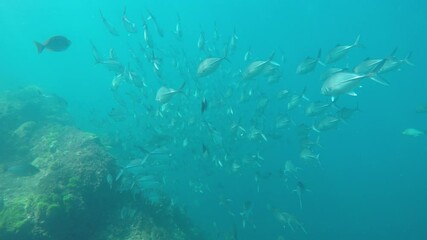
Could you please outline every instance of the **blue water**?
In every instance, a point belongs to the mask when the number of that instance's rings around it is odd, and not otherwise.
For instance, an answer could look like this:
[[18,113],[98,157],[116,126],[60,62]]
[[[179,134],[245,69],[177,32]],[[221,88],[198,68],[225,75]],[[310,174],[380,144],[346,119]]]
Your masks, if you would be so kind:
[[[166,143],[175,159],[168,162],[163,189],[179,205],[184,206],[193,222],[214,239],[225,239],[236,225],[239,239],[311,239],[427,239],[427,176],[427,137],[410,138],[400,133],[408,127],[427,130],[427,115],[415,113],[415,107],[427,103],[425,71],[427,67],[427,3],[421,0],[403,1],[392,0],[326,1],[225,1],[46,1],[2,0],[0,4],[1,45],[0,90],[15,89],[21,86],[35,85],[65,98],[78,127],[104,135],[118,138],[123,148],[115,153],[125,161],[134,154],[133,144],[143,142],[144,128],[131,118],[162,131],[163,126],[140,111],[135,116],[130,113],[125,122],[113,122],[108,116],[110,109],[119,105],[112,96],[110,88],[113,74],[95,63],[91,51],[90,40],[106,55],[111,47],[125,65],[129,62],[136,68],[129,54],[129,48],[134,50],[143,61],[143,69],[138,71],[146,77],[148,97],[142,100],[156,111],[160,107],[154,100],[155,91],[163,84],[177,88],[183,81],[194,82],[186,85],[188,97],[176,96],[172,111],[181,111],[184,118],[196,115],[196,122],[171,133],[178,139],[188,138],[193,149],[180,149],[176,143]],[[299,151],[294,126],[278,140],[248,142],[233,138],[226,130],[231,122],[223,118],[241,119],[245,128],[250,129],[252,113],[259,99],[266,95],[271,101],[264,115],[265,122],[273,122],[278,112],[286,112],[284,102],[275,100],[276,93],[283,88],[298,94],[307,86],[306,96],[312,101],[330,99],[320,94],[320,75],[326,68],[319,65],[313,73],[302,76],[295,75],[296,66],[307,56],[315,56],[320,47],[325,54],[337,44],[350,45],[360,33],[363,47],[352,49],[346,57],[333,65],[350,68],[368,57],[376,58],[387,57],[394,48],[399,47],[396,56],[403,58],[411,52],[414,66],[404,65],[401,70],[383,75],[392,85],[386,87],[367,81],[357,90],[358,97],[343,96],[338,105],[349,107],[359,105],[361,110],[347,123],[341,123],[337,129],[321,133],[321,148],[316,150],[320,155],[321,166],[299,164]],[[225,93],[230,82],[240,82],[234,75],[248,64],[243,61],[244,53],[250,48],[254,59],[265,59],[276,51],[275,60],[282,64],[283,78],[279,84],[268,85],[263,77],[250,83],[250,87],[258,94],[249,103],[238,105],[239,94],[230,98],[236,114],[231,116],[225,114],[227,106],[222,105],[208,110],[206,118],[221,134],[222,140],[228,144],[226,152],[234,158],[242,158],[259,153],[262,157],[261,166],[241,166],[242,170],[233,172],[228,165],[222,168],[211,159],[200,159],[201,141],[208,145],[211,155],[223,159],[226,153],[206,137],[206,128],[199,133],[200,115],[199,100],[192,96],[195,90],[194,78],[184,79],[171,65],[171,48],[179,53],[179,61],[188,61],[193,75],[198,63],[206,56],[197,49],[197,41],[201,28],[205,33],[208,46],[217,48],[214,53],[222,57],[223,47],[235,30],[238,37],[236,52],[229,56],[230,63],[224,62],[219,70],[200,84],[212,99],[218,92]],[[141,15],[147,16],[147,8],[154,14],[165,34],[164,39],[158,36],[151,21],[147,21],[158,55],[165,58],[162,80],[158,80],[138,47],[137,40],[143,43]],[[311,191],[303,194],[303,210],[299,206],[294,183],[287,185],[278,173],[286,160],[291,160],[302,167],[298,176]],[[45,52],[39,55],[32,41],[43,41],[54,35],[64,35],[73,42],[69,49],[59,53]],[[295,226],[295,232],[279,223],[269,206],[291,213],[303,224],[307,235]],[[136,34],[127,34],[120,20],[125,5],[128,18],[136,23],[140,31]],[[100,20],[99,8],[120,33],[120,38],[110,35]],[[253,205],[250,220],[243,229],[241,213],[245,201],[251,201]],[[302,109],[295,109],[295,122],[312,124],[313,120],[301,115]],[[181,18],[182,40],[178,42],[173,33],[178,18],[177,12]],[[259,181],[259,192],[254,178],[257,172],[273,175]],[[230,199],[229,207],[219,206],[219,195]],[[213,36],[215,23],[221,39],[214,43]],[[234,84],[234,92],[247,91],[248,88]],[[132,102],[121,92],[130,107]]]

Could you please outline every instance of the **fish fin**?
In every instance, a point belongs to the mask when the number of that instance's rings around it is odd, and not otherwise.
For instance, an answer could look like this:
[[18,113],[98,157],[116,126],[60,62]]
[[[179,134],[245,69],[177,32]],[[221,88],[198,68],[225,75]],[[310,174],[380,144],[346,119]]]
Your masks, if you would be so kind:
[[398,49],[398,47],[395,47],[389,56],[390,57],[394,57],[394,56],[396,53]]
[[403,58],[403,62],[411,66],[416,66],[410,61],[411,55],[412,57],[412,52],[410,52],[405,58],[404,60]]
[[320,60],[322,51],[321,48],[320,48],[318,52],[317,59],[319,63]]
[[321,131],[317,129],[313,124],[312,127],[312,128],[315,132],[320,133]]
[[44,45],[38,42],[34,41],[35,44],[37,48],[38,52],[38,54],[42,53],[45,47]]
[[274,51],[270,56],[266,62],[271,62],[272,61],[274,57],[276,52]]
[[363,46],[360,42],[360,34],[359,34],[356,39],[354,43],[353,44],[354,47],[363,47]]
[[126,18],[126,15],[127,7],[125,6],[123,11],[122,18]]
[[370,78],[370,79],[382,85],[386,86],[390,86],[389,82],[385,79],[379,76],[373,76],[371,77]]
[[349,91],[351,92],[347,92],[348,95],[356,97],[357,95],[358,94],[353,91]]

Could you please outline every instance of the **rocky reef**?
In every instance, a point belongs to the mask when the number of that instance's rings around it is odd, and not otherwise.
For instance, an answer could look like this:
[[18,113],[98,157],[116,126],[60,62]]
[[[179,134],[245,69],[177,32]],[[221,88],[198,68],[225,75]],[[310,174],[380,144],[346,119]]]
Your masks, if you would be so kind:
[[164,197],[157,204],[146,200],[142,193],[136,194],[130,189],[116,192],[107,179],[109,174],[117,175],[119,168],[115,163],[114,157],[109,153],[95,134],[82,131],[73,126],[72,119],[66,111],[67,102],[61,98],[52,94],[45,93],[37,87],[28,87],[18,90],[0,94],[0,239],[29,240],[60,240],[83,239],[94,240],[149,239],[203,239],[200,233],[186,217],[181,209],[170,204],[170,200]]

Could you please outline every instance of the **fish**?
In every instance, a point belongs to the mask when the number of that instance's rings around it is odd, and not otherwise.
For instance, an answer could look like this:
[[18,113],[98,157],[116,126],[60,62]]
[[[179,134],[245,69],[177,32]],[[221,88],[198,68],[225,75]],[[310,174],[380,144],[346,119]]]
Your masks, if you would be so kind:
[[293,124],[293,122],[289,116],[283,115],[279,115],[276,119],[275,128],[278,129],[282,129],[287,128],[292,122]]
[[117,37],[120,36],[120,35],[116,29],[112,26],[104,16],[101,10],[99,8],[99,14],[100,12],[101,19],[105,27],[106,27],[110,34]]
[[122,82],[125,78],[124,74],[116,74],[113,78],[111,85],[111,90],[116,91],[120,86]]
[[291,228],[292,232],[295,232],[295,226],[299,227],[303,233],[307,234],[307,232],[303,225],[292,215],[286,212],[278,210],[273,208],[273,213],[275,217],[279,222],[281,224],[282,224],[283,229]]
[[326,111],[334,102],[330,102],[326,103],[326,102],[317,101],[315,102],[311,102],[307,107],[305,111],[305,115],[309,117],[317,116],[320,115]]
[[110,189],[111,191],[113,187],[113,176],[109,173],[108,172],[106,179]]
[[368,78],[376,82],[386,86],[389,86],[388,82],[377,75],[378,71],[381,69],[385,62],[384,60],[374,68],[370,73],[366,74],[358,74],[353,72],[345,71],[341,71],[333,74],[328,77],[323,83],[321,89],[321,93],[324,95],[331,96],[333,102],[336,96],[343,94],[347,94],[351,96],[357,96],[353,89],[359,86],[362,80]]
[[175,89],[163,86],[158,89],[155,100],[160,103],[163,104],[164,104],[171,100],[174,95],[178,93],[183,93],[182,90],[184,88],[185,84],[185,82],[177,89]]
[[237,47],[237,43],[238,37],[236,33],[236,29],[234,27],[234,30],[229,42],[229,46],[228,44],[230,54],[234,53],[235,52]]
[[179,14],[178,13],[177,18],[178,18],[177,23],[175,27],[175,29],[174,33],[177,39],[180,40],[181,40],[183,35],[181,27],[181,19]]
[[309,99],[305,96],[306,88],[305,86],[301,94],[295,94],[291,95],[289,100],[287,104],[287,109],[290,110],[294,109],[299,106],[301,102],[303,99],[309,101]]
[[18,162],[20,163],[11,163],[13,164],[3,166],[3,171],[17,177],[23,177],[32,176],[40,172],[39,168],[38,168],[33,165],[32,164],[23,162]]
[[314,71],[317,64],[318,63],[320,62],[321,53],[321,49],[319,49],[318,54],[316,58],[308,57],[302,62],[297,66],[297,68],[296,73],[301,75]]
[[218,31],[217,24],[215,21],[214,24],[213,38],[215,42],[219,41],[220,37],[220,35]]
[[92,54],[95,60],[95,63],[99,63],[103,61],[102,55],[101,54],[97,48],[91,40],[90,42],[92,49]]
[[408,128],[402,131],[402,133],[403,135],[413,137],[418,137],[426,134],[425,130],[424,132],[414,128]]
[[296,189],[292,190],[298,195],[300,208],[302,209],[303,208],[302,205],[302,195],[305,191],[306,192],[311,190],[306,189],[304,184],[300,181],[299,182],[298,180]]
[[120,108],[112,108],[108,114],[110,118],[112,118],[114,121],[119,122],[124,121],[126,119],[127,113],[124,109]]
[[345,56],[347,55],[347,54],[352,48],[361,46],[360,41],[360,36],[359,34],[355,41],[352,45],[338,45],[334,48],[327,54],[325,62],[326,64],[330,64],[335,62],[341,59]]
[[133,22],[132,22],[127,18],[126,13],[127,8],[125,6],[122,16],[122,23],[125,29],[128,33],[137,33],[138,31],[136,24]]
[[395,55],[397,48],[395,48],[387,58],[379,59],[372,59],[368,58],[363,61],[357,65],[353,68],[353,72],[361,74],[366,74],[370,72],[374,69],[375,69],[378,64],[381,64],[382,61],[385,61],[383,66],[378,71],[378,73],[382,73],[389,72],[393,70],[397,69],[404,63],[406,63],[410,65],[414,65],[408,60],[410,58],[411,54],[411,53],[403,60],[397,58]]
[[394,56],[387,58],[385,63],[383,67],[379,70],[379,73],[383,73],[390,72],[396,70],[400,70],[400,67],[404,64],[412,66],[414,66],[414,65],[409,59],[411,58],[412,54],[412,52],[411,51],[404,59],[400,59]]
[[420,105],[416,108],[416,113],[427,113],[427,102],[426,104]]
[[3,210],[5,205],[4,200],[4,198],[1,194],[0,197],[0,212]]
[[348,69],[346,68],[330,68],[328,69],[324,72],[321,74],[320,79],[322,81],[324,81],[332,75],[336,73],[341,72],[348,71]]
[[143,21],[143,35],[145,43],[146,43],[149,48],[153,49],[153,44],[150,33],[149,32],[148,26],[147,25],[145,21]]
[[217,70],[220,65],[224,60],[229,61],[227,58],[227,54],[226,54],[222,57],[212,57],[204,59],[199,65],[197,69],[197,76],[198,78],[202,78],[207,76],[211,74]]
[[251,47],[249,47],[249,49],[245,52],[244,57],[244,62],[248,62],[251,58],[252,54],[251,51]]
[[336,116],[338,116],[342,121],[347,122],[347,120],[351,118],[355,112],[359,112],[361,111],[358,104],[357,104],[355,108],[350,108],[344,107],[340,109],[336,112]]
[[153,22],[159,36],[163,38],[164,36],[163,30],[160,27],[157,21],[157,20],[151,12],[147,9],[147,11],[149,15],[147,18],[147,20],[151,20]]
[[205,51],[205,36],[203,31],[201,31],[198,39],[197,45],[198,49],[203,51],[204,49]]
[[284,169],[283,170],[283,174],[287,176],[290,175],[296,175],[298,171],[299,169],[300,171],[300,168],[296,166],[295,166],[293,162],[289,160],[288,159],[285,163]]
[[252,201],[246,200],[248,201],[245,201],[242,212],[240,212],[240,214],[242,218],[242,227],[244,228],[246,227],[246,223],[250,220],[251,214],[252,216],[253,205]]
[[124,72],[125,68],[119,61],[115,60],[104,60],[99,62],[99,64],[103,65],[105,67],[110,71],[120,74]]
[[277,67],[281,66],[277,63],[273,62],[273,60],[275,53],[273,53],[267,60],[257,61],[250,63],[242,73],[242,78],[245,80],[253,79],[263,73],[267,65],[272,64]]
[[314,161],[320,166],[321,164],[319,158],[320,158],[320,154],[315,154],[311,148],[307,147],[306,147],[300,150],[300,158],[303,160],[311,162]]
[[64,51],[68,49],[72,42],[70,40],[63,36],[62,36],[59,35],[48,38],[44,43],[40,43],[36,41],[34,41],[35,44],[37,48],[37,50],[39,54],[43,52],[44,50],[45,49],[56,52]]
[[206,98],[203,98],[201,104],[201,111],[202,115],[207,109],[208,107],[208,103],[206,99]]
[[320,132],[332,129],[335,129],[341,121],[342,120],[338,117],[332,115],[328,115],[323,118],[316,124],[312,126],[312,129],[317,132]]

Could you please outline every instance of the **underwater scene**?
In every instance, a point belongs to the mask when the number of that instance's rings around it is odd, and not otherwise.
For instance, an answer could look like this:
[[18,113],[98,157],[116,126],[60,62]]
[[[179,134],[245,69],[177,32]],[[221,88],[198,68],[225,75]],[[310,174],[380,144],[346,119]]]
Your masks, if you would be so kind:
[[0,240],[294,240],[427,239],[427,78],[427,2],[420,0],[350,0],[346,1],[228,0],[66,1],[0,0],[0,52],[3,59],[0,64]]

